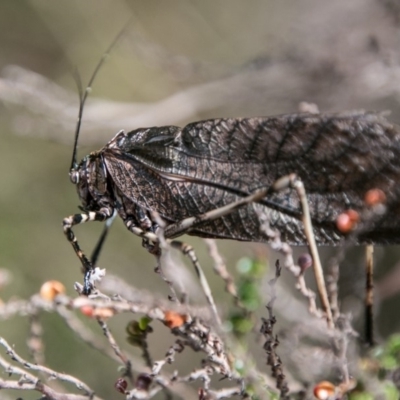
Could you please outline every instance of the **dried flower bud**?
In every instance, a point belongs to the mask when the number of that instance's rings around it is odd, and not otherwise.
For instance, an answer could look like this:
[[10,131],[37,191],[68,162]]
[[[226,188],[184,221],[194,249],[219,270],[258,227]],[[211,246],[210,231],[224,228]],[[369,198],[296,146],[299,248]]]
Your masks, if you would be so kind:
[[111,308],[105,307],[101,308],[96,308],[93,313],[94,316],[98,318],[105,319],[107,319],[115,315],[115,311]]
[[137,379],[135,385],[136,389],[148,391],[150,385],[151,384],[153,379],[152,378],[149,374],[143,373],[141,375],[140,373]]
[[209,397],[206,392],[203,388],[200,388],[198,391],[198,399],[201,400],[208,400],[209,398]]
[[301,272],[304,273],[304,271],[312,266],[313,262],[313,260],[310,254],[306,253],[302,254],[298,257],[298,264],[301,269]]
[[123,394],[125,394],[128,385],[126,380],[122,378],[118,378],[114,385],[114,388],[119,392]]
[[53,301],[56,296],[60,294],[64,294],[66,290],[64,285],[60,282],[55,280],[45,282],[41,287],[40,290],[40,295],[42,299],[49,301]]

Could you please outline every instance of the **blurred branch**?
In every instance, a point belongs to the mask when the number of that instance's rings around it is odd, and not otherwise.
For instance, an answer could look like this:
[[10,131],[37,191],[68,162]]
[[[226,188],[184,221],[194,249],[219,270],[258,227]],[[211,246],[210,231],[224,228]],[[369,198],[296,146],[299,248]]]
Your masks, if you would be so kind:
[[[87,399],[88,397],[93,398],[94,391],[90,389],[87,385],[73,376],[57,372],[44,366],[30,363],[17,354],[4,338],[0,337],[0,345],[5,348],[7,354],[12,360],[17,362],[22,365],[24,369],[14,367],[8,363],[0,356],[0,365],[10,374],[16,374],[21,376],[21,380],[17,381],[0,381],[0,389],[15,389],[36,390],[47,396],[51,399],[58,400],[74,400]],[[81,396],[65,394],[60,394],[40,382],[40,380],[32,375],[27,373],[25,369],[31,370],[43,373],[53,379],[56,379],[73,384],[80,390],[84,391],[87,394]]]
[[214,262],[213,267],[215,273],[222,278],[225,283],[225,289],[234,299],[236,305],[239,305],[237,290],[234,280],[232,276],[229,272],[221,255],[218,250],[218,248],[215,239],[204,239],[205,244],[206,243],[208,250],[210,256]]
[[[309,94],[313,92],[313,101],[329,109],[342,110],[357,104],[371,103],[390,97],[398,103],[400,96],[400,89],[392,83],[400,80],[400,63],[397,59],[386,60],[391,50],[388,43],[380,42],[376,39],[381,47],[378,53],[370,50],[366,45],[357,47],[351,55],[338,54],[329,61],[314,54],[309,54],[309,47],[306,52],[297,51],[295,56],[288,56],[266,62],[254,60],[238,69],[229,76],[206,83],[199,84],[180,91],[162,100],[152,103],[125,103],[91,98],[84,111],[84,125],[85,133],[82,137],[83,143],[99,144],[107,142],[113,134],[121,129],[129,130],[143,126],[179,124],[198,119],[198,115],[209,114],[218,109],[241,109],[252,115],[251,110],[267,110],[261,114],[268,114],[268,109],[293,111],[299,102],[309,98]],[[59,132],[73,132],[78,106],[75,93],[67,91],[43,76],[17,66],[9,66],[4,68],[0,82],[0,100],[6,105],[26,108],[36,119],[29,117],[20,112],[15,115],[14,123],[16,131],[25,135],[31,134],[61,141],[70,141],[70,136],[65,137]],[[335,80],[334,85],[329,85],[317,76],[328,77],[333,74],[330,78]],[[352,95],[351,102],[348,96],[349,91]]]

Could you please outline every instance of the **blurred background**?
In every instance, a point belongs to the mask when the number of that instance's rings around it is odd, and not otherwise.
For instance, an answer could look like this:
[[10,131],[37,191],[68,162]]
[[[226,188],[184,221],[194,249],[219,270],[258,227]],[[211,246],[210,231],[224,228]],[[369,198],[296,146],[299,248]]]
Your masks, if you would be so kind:
[[[400,123],[400,7],[396,1],[384,0],[289,1],[249,0],[212,1],[168,0],[130,1],[62,0],[56,2],[20,0],[0,2],[0,267],[9,271],[12,281],[0,291],[1,299],[27,298],[38,291],[44,280],[55,279],[62,281],[73,296],[73,283],[81,280],[78,260],[62,233],[61,219],[78,211],[79,199],[68,177],[78,105],[78,91],[72,75],[77,70],[85,86],[101,56],[130,18],[130,23],[97,77],[84,112],[79,158],[103,146],[120,128],[128,131],[142,126],[182,124],[204,118],[267,115],[296,112],[301,101],[316,103],[321,111],[342,111],[360,109],[391,112],[389,120]],[[52,368],[77,375],[105,398],[114,397],[113,378],[118,376],[117,366],[80,342],[56,315],[44,315],[44,321],[47,362]],[[168,288],[154,272],[155,260],[141,246],[141,241],[127,232],[121,221],[117,219],[98,264],[133,285],[166,296]],[[384,338],[400,328],[398,315],[400,279],[395,278],[399,249],[395,247],[376,248],[377,305],[376,310],[378,338]],[[340,295],[344,309],[353,313],[356,327],[362,330],[364,273],[363,249],[348,249],[340,259]],[[263,246],[225,241],[218,244],[233,274],[239,258],[261,251],[273,261],[276,257]],[[0,333],[23,353],[29,323],[23,317],[0,322]],[[184,238],[196,248],[220,304],[227,308],[231,302],[223,292],[223,283],[214,276],[204,243],[196,238]],[[77,227],[75,232],[83,248],[90,253],[101,231],[102,225],[95,223]],[[282,284],[288,288],[279,298],[278,308],[282,313],[300,300],[291,291],[293,279],[286,275]],[[160,325],[152,340],[155,354],[161,357],[168,344],[174,341]],[[127,317],[116,318],[112,330],[122,342]],[[337,249],[321,249],[326,264],[337,253]],[[283,317],[288,327],[296,318],[293,312]],[[24,399],[38,398],[32,394],[25,394]],[[204,302],[200,291],[195,300]],[[99,329],[93,321],[88,321],[92,328]],[[294,249],[299,255],[305,249]]]

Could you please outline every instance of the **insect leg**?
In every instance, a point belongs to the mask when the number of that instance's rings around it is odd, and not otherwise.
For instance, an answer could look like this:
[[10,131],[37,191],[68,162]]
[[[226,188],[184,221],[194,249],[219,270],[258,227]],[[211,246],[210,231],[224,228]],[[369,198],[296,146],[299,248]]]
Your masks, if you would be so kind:
[[83,267],[84,277],[83,294],[88,295],[92,291],[93,285],[90,278],[94,268],[90,261],[83,252],[80,247],[77,240],[75,235],[72,230],[72,227],[75,225],[85,223],[89,221],[104,221],[112,216],[114,210],[110,209],[104,208],[101,211],[91,212],[79,214],[75,214],[68,217],[63,220],[63,227],[64,233],[67,239],[71,244],[74,250],[81,262]]
[[189,258],[194,267],[204,293],[215,318],[219,325],[221,325],[221,322],[212,293],[207,280],[193,247],[186,243],[176,240],[168,240],[167,238],[167,242],[174,248],[178,250],[183,254]]
[[136,225],[134,220],[129,218],[127,218],[123,220],[123,221],[128,230],[130,231],[137,236],[138,236],[146,240],[154,243],[158,243],[158,238],[156,234],[150,231],[146,231]]
[[178,236],[184,233],[189,229],[203,222],[213,220],[224,216],[247,204],[261,200],[270,193],[289,187],[293,184],[296,178],[295,174],[291,174],[278,179],[271,187],[258,190],[251,194],[239,200],[194,217],[189,217],[170,225],[165,228],[165,236],[170,238]]
[[105,224],[102,232],[91,255],[90,260],[92,265],[95,266],[99,257],[101,251],[104,244],[106,238],[109,232],[111,226],[117,214],[116,210],[114,210],[114,212],[112,216],[108,219],[107,220]]
[[165,236],[170,238],[175,237],[189,230],[200,223],[222,217],[247,204],[259,201],[270,193],[290,187],[294,188],[297,192],[302,206],[304,231],[306,236],[312,257],[314,261],[314,272],[322,304],[327,318],[328,326],[333,327],[332,313],[329,304],[323,272],[314,236],[308,203],[303,183],[295,174],[289,174],[277,180],[271,187],[259,190],[250,195],[243,198],[237,201],[194,217],[190,217],[169,226],[165,228]]
[[[207,300],[216,319],[219,324],[221,323],[217,309],[215,303],[213,299],[212,293],[197,257],[193,248],[193,247],[181,241],[168,239],[166,237],[165,241],[174,248],[182,252],[186,256],[187,256],[192,263],[195,269],[197,275],[199,279]],[[124,223],[129,231],[142,238],[146,242],[151,242],[157,245],[158,251],[159,249],[158,245],[160,240],[156,234],[150,231],[145,231],[136,225],[135,224],[133,219],[126,218],[128,219],[124,219]],[[155,254],[154,252],[150,250],[151,253]],[[159,253],[155,255],[161,255]]]

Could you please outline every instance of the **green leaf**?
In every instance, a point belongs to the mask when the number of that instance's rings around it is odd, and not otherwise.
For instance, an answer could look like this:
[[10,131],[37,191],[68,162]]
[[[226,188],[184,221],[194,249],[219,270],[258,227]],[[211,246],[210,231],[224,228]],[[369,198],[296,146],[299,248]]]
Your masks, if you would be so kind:
[[139,327],[142,331],[146,331],[149,325],[152,321],[152,319],[146,316],[144,317],[143,317],[138,321],[139,325]]

